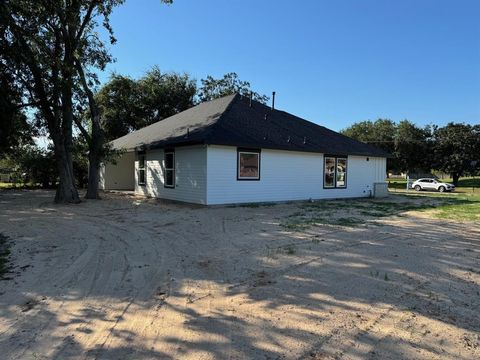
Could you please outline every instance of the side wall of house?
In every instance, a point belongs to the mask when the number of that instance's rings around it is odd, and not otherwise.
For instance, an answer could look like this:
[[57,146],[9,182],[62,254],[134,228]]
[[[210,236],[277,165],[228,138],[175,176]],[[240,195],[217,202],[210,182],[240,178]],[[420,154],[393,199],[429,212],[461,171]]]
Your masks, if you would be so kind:
[[207,155],[207,179],[207,205],[220,204],[257,202],[331,198],[358,197],[370,196],[374,182],[385,182],[386,170],[386,159],[370,157],[358,156],[348,156],[347,175],[347,189],[323,189],[323,154],[261,149],[260,181],[237,181],[237,148],[224,146],[208,146]]
[[207,149],[203,146],[175,147],[175,188],[168,188],[164,186],[164,149],[146,151],[146,181],[145,185],[139,185],[138,181],[139,174],[138,165],[139,167],[138,154],[135,160],[135,193],[146,196],[193,203],[206,204],[206,187],[207,165]]
[[133,190],[135,186],[135,175],[134,170],[135,152],[128,152],[123,154],[117,159],[115,164],[111,163],[105,163],[100,166],[100,177],[99,188],[105,190]]

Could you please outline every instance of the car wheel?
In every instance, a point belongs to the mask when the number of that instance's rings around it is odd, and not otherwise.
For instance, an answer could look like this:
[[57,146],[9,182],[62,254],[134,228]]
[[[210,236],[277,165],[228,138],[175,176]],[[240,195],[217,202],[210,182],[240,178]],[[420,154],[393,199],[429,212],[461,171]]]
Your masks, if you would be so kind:
[[419,185],[417,185],[413,188],[417,191],[420,191],[421,190],[421,186]]
[[438,192],[444,192],[446,190],[444,186],[440,186],[438,190],[440,191]]

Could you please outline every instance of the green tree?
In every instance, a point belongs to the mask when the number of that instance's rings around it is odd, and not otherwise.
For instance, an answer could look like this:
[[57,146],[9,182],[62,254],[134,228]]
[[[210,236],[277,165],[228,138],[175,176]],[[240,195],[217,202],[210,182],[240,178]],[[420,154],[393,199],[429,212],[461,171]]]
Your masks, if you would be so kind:
[[[116,43],[109,18],[113,8],[123,3],[123,0],[39,0],[35,1],[17,0],[5,0],[0,3],[0,62],[3,71],[7,71],[13,80],[13,87],[21,93],[25,103],[29,103],[37,113],[43,127],[46,128],[52,141],[59,174],[59,185],[54,199],[58,202],[76,203],[80,201],[75,185],[72,156],[73,140],[73,123],[75,122],[89,145],[89,176],[87,197],[98,198],[98,180],[100,160],[103,153],[103,132],[100,125],[100,113],[94,97],[93,87],[98,83],[94,70],[103,70],[112,59],[99,35],[98,27],[103,26],[109,35],[110,43]],[[82,123],[77,109],[88,106],[90,123],[86,128]],[[171,0],[161,0],[165,3],[171,3]]]
[[21,94],[17,93],[11,83],[7,71],[1,71],[0,74],[0,156],[5,156],[14,153],[20,146],[27,144],[32,144],[35,133],[25,114],[21,105]]
[[[395,136],[397,128],[396,124],[392,120],[386,119],[379,119],[375,121],[364,121],[356,123],[341,131],[341,133],[359,141],[375,146],[384,150],[391,154],[394,154],[395,148]],[[389,159],[388,164],[388,169],[393,170],[398,170],[398,164],[396,159]]]
[[162,73],[158,67],[154,67],[138,80],[119,75],[113,75],[108,82],[100,90],[95,96],[101,112],[103,128],[105,129],[105,138],[109,141],[124,135],[130,132],[164,119],[194,106],[194,97],[197,91],[196,84],[187,74],[167,73]]
[[51,149],[44,149],[34,145],[29,145],[22,148],[12,159],[17,166],[18,179],[23,180],[24,184],[32,184],[36,187],[38,183],[44,188],[50,188],[56,186],[58,175],[54,153]]
[[95,8],[101,4],[107,23],[109,10],[118,1],[59,1],[39,0],[34,2],[18,0],[5,0],[0,3],[0,61],[13,80],[11,85],[22,94],[24,102],[30,104],[36,113],[40,125],[47,130],[52,141],[60,179],[55,198],[56,202],[65,202],[76,203],[80,201],[75,185],[72,158],[72,138],[74,115],[74,102],[73,98],[77,77],[75,68],[76,58],[87,47],[93,43],[97,44],[97,37],[91,38],[93,27],[91,21]]
[[238,76],[235,72],[231,72],[224,75],[223,78],[216,79],[208,75],[206,79],[201,79],[201,86],[199,89],[198,97],[200,102],[210,101],[211,100],[233,94],[238,93],[244,96],[248,96],[252,95],[253,99],[264,104],[268,102],[269,98],[268,96],[260,94],[251,90],[251,86],[249,82],[240,80]]
[[454,184],[457,184],[460,177],[467,173],[474,173],[480,163],[480,125],[473,126],[460,123],[450,123],[443,127],[438,127],[434,128],[433,137],[433,168],[450,174],[453,180]]
[[396,127],[394,142],[394,151],[393,153],[396,159],[396,163],[399,170],[406,172],[417,170],[431,170],[431,153],[429,150],[430,135],[431,135],[429,127],[421,129],[414,124],[407,120],[402,120]]

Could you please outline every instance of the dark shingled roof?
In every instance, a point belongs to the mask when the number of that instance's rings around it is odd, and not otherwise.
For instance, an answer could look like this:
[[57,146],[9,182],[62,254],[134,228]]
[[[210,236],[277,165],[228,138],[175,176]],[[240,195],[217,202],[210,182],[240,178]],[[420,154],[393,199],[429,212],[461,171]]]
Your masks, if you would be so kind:
[[280,110],[273,110],[269,107],[253,100],[250,108],[250,99],[235,94],[200,104],[185,111],[114,140],[112,144],[115,149],[148,149],[197,144],[226,145],[231,146],[299,151],[323,153],[341,155],[355,155],[389,157],[388,153],[378,148],[355,140],[323,127]]

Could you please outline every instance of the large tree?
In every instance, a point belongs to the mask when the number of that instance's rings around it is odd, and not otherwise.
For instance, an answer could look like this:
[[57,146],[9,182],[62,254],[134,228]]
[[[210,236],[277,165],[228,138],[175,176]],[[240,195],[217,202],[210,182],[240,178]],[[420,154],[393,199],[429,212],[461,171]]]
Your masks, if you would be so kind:
[[[111,59],[99,34],[98,27],[103,26],[109,35],[111,44],[115,42],[109,17],[114,7],[123,4],[123,0],[5,0],[0,3],[0,65],[13,79],[12,85],[21,92],[24,103],[29,103],[38,114],[52,141],[59,175],[59,184],[55,198],[56,202],[80,202],[75,185],[72,158],[73,136],[73,123],[75,122],[87,140],[89,147],[89,187],[86,197],[98,197],[98,172],[103,146],[103,134],[100,124],[100,113],[95,101],[93,89],[96,82],[95,70],[102,70]],[[90,124],[87,128],[81,125],[77,112],[85,103],[88,107],[90,116]],[[172,0],[162,0],[171,4]]]
[[199,89],[198,97],[201,102],[207,101],[233,94],[238,93],[245,96],[252,96],[254,100],[258,101],[265,104],[269,101],[269,97],[253,91],[251,90],[251,86],[249,82],[240,80],[238,76],[235,72],[226,73],[222,78],[216,79],[210,75],[205,79],[201,79],[201,86]]
[[460,123],[449,123],[446,126],[434,129],[433,138],[433,150],[434,160],[433,167],[446,173],[450,174],[453,180],[454,184],[458,184],[458,179],[466,173],[474,173],[480,163],[480,125],[473,126]]
[[423,171],[425,170],[429,171],[431,167],[431,151],[429,151],[430,140],[431,132],[429,127],[421,128],[407,120],[404,120],[399,122],[396,127],[394,143],[394,155],[397,160],[396,162],[398,169],[405,172],[409,172],[417,170]]
[[[375,121],[368,120],[355,123],[349,127],[341,131],[342,134],[363,142],[373,145],[382,149],[393,155],[395,148],[396,123],[391,120],[387,119],[379,119]],[[394,170],[398,170],[398,165],[396,159],[389,159],[388,164],[388,169]]]
[[421,128],[407,120],[400,121],[398,124],[388,119],[379,119],[375,121],[364,121],[356,123],[342,131],[342,133],[357,140],[376,146],[383,149],[393,155],[393,158],[388,160],[388,167],[390,170],[407,172],[418,170],[430,170],[432,159],[428,150],[431,142],[431,131],[430,127]]
[[120,137],[130,132],[164,119],[194,106],[194,97],[197,90],[195,81],[186,74],[179,74],[171,72],[162,73],[156,65],[138,80],[116,74],[114,74],[95,96],[101,112],[102,123],[105,130],[105,136],[107,141]]
[[15,89],[12,85],[11,80],[7,71],[3,71],[1,64],[0,66],[0,157],[14,153],[23,145],[33,143],[34,129],[28,121],[26,114],[20,105],[21,101],[21,94],[15,91]]
[[59,185],[54,199],[58,202],[79,203],[79,197],[75,185],[72,161],[72,138],[74,115],[74,94],[78,76],[75,66],[79,56],[84,48],[97,41],[93,36],[92,18],[96,8],[104,13],[108,28],[108,15],[112,7],[121,2],[117,1],[64,1],[40,0],[36,1],[7,0],[0,2],[0,48],[1,64],[13,79],[12,86],[21,92],[23,102],[31,105],[41,121],[41,125],[46,128],[52,141],[59,177]]

